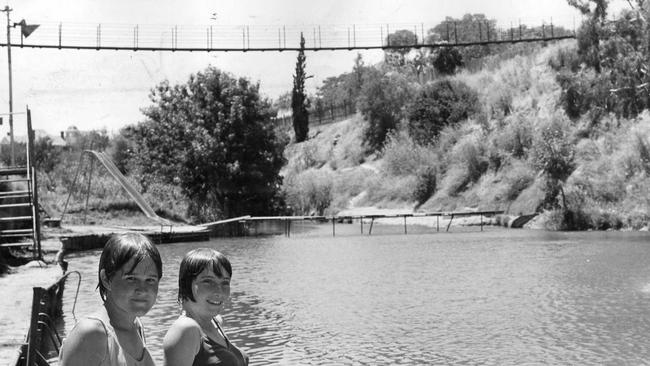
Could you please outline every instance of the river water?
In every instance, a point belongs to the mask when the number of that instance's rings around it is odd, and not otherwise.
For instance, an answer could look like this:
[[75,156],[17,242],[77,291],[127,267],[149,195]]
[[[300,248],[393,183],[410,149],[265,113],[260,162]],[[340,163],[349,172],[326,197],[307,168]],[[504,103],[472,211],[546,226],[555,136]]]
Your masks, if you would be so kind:
[[[643,233],[597,232],[563,233],[527,230],[492,229],[481,232],[424,233],[364,235],[304,235],[250,238],[216,239],[206,242],[159,245],[165,268],[157,304],[143,320],[154,359],[162,364],[161,343],[166,330],[179,314],[176,298],[178,265],[185,252],[196,247],[213,247],[227,255],[233,264],[232,297],[224,317],[226,331],[233,342],[248,352],[253,365],[391,365],[395,364],[504,365],[536,364],[587,365],[634,365],[650,363],[650,234]],[[99,252],[88,252],[69,258],[71,270],[79,270],[84,277],[75,315],[83,316],[100,305],[99,295],[95,288]],[[74,292],[71,284],[65,294],[65,306],[69,311]],[[68,315],[64,327],[69,330],[75,321]]]

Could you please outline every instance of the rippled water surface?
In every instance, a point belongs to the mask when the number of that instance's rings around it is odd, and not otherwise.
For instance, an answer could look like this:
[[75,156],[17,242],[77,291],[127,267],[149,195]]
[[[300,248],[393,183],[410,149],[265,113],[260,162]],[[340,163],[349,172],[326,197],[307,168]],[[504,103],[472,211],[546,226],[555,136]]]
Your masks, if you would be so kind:
[[[646,233],[553,233],[525,230],[493,230],[482,232],[328,237],[309,236],[232,239],[217,239],[207,242],[159,245],[164,263],[164,273],[157,304],[143,320],[154,359],[162,364],[161,342],[166,330],[179,313],[176,297],[178,264],[186,251],[208,245],[226,254],[233,264],[232,299],[224,318],[226,329],[233,342],[248,352],[254,365],[287,364],[335,365],[446,364],[478,365],[529,364],[633,365],[650,363],[650,236]],[[81,317],[100,305],[99,294],[95,291],[98,251],[70,257],[70,268],[84,273],[76,314]],[[66,308],[70,308],[74,290],[66,293]],[[64,326],[69,330],[74,321],[70,316]]]

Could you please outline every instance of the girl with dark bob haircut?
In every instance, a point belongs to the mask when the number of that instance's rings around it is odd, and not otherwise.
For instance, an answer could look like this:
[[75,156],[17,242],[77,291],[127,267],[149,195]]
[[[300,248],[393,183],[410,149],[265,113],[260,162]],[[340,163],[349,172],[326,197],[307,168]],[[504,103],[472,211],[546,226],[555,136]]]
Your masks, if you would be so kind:
[[248,366],[248,355],[230,342],[221,325],[222,320],[221,315],[230,296],[230,285],[232,274],[232,268],[228,259],[222,254],[215,250],[207,248],[200,248],[188,252],[181,262],[179,270],[179,286],[178,299],[182,309],[181,315],[172,325],[166,334],[163,341],[164,357],[164,366]]
[[200,248],[190,251],[181,262],[179,270],[179,284],[178,301],[181,303],[186,300],[195,301],[192,291],[192,283],[201,272],[207,268],[211,268],[213,273],[222,278],[224,269],[229,277],[232,277],[232,269],[230,261],[221,252],[206,248]]
[[113,235],[107,242],[100,257],[98,272],[99,282],[97,286],[104,304],[96,312],[81,319],[74,327],[62,345],[59,357],[61,366],[155,366],[147,347],[143,328],[139,318],[147,313],[156,302],[160,279],[162,275],[162,262],[159,252],[147,237],[136,233]]
[[[99,265],[100,273],[103,268],[108,278],[113,277],[114,273],[131,260],[133,260],[133,266],[127,272],[131,271],[146,257],[151,258],[155,264],[159,280],[163,276],[162,261],[158,249],[151,242],[148,238],[143,235],[136,233],[127,233],[119,235],[113,235],[106,244],[100,258]],[[99,275],[98,287],[102,301],[106,301],[106,288],[102,282],[101,273]]]

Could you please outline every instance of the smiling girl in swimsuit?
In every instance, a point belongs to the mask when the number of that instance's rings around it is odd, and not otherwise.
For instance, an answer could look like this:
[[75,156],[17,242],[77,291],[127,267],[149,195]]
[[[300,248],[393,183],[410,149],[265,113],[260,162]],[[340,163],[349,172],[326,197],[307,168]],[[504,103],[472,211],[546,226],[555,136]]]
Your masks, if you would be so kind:
[[182,308],[182,314],[173,324],[167,333],[163,342],[165,365],[170,366],[212,366],[216,365],[225,366],[243,366],[248,365],[248,358],[246,354],[230,343],[220,324],[219,318],[230,295],[230,285],[232,270],[229,260],[222,254],[212,249],[202,248],[190,251],[182,260],[179,271],[179,293],[178,298]]

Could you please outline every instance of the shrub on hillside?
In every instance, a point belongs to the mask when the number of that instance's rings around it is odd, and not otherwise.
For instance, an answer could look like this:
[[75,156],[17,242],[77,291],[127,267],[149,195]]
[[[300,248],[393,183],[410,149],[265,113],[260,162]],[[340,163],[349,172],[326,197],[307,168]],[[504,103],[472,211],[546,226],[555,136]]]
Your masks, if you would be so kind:
[[416,202],[419,206],[420,205],[427,201],[435,192],[437,188],[437,174],[436,169],[430,166],[426,166],[419,169],[416,175],[416,180],[414,189],[412,195],[412,200]]
[[531,162],[533,166],[543,172],[548,179],[547,195],[546,202],[553,207],[555,198],[558,192],[562,195],[562,207],[567,210],[567,204],[563,188],[564,181],[568,178],[575,168],[575,148],[570,136],[570,124],[561,114],[557,114],[548,121],[542,121],[536,132],[531,151]]
[[304,215],[323,215],[326,209],[330,206],[332,199],[333,178],[331,172],[322,170],[309,169],[296,175],[286,177],[286,181],[284,185],[284,190],[286,202],[293,214]]
[[613,86],[608,78],[589,70],[582,70],[575,73],[568,70],[563,70],[558,73],[557,78],[558,82],[562,88],[562,92],[560,98],[560,103],[569,117],[574,120],[585,114],[589,113],[591,120],[596,124],[604,114],[614,109],[612,95],[610,91]]
[[453,162],[454,164],[454,155],[450,153],[457,143],[467,136],[478,132],[478,126],[468,122],[447,126],[442,130],[438,138],[437,144],[435,146],[436,160],[439,174],[444,175],[446,171]]
[[479,139],[468,138],[461,141],[454,149],[453,154],[457,154],[460,164],[466,166],[467,177],[471,183],[478,181],[479,179],[487,170],[489,163],[485,154],[485,147]]
[[461,54],[456,47],[440,47],[435,54],[432,62],[435,69],[441,74],[446,75],[450,75],[455,73],[456,69],[462,67],[463,63],[463,59]]
[[513,115],[506,119],[502,127],[494,131],[491,135],[491,139],[496,149],[516,158],[525,158],[533,142],[533,121],[529,118],[519,115]]
[[333,180],[333,201],[329,208],[333,210],[348,208],[351,199],[357,196],[366,190],[369,186],[368,181],[373,180],[376,174],[374,171],[361,167],[353,169],[340,170]]
[[421,168],[435,164],[436,158],[436,154],[432,149],[416,144],[410,136],[404,132],[390,134],[382,150],[383,164],[384,171],[388,174],[397,176],[402,175],[412,175]]
[[404,176],[384,176],[376,175],[371,179],[366,180],[368,184],[366,202],[370,205],[376,205],[380,203],[397,202],[402,204],[411,201],[413,192],[416,184],[416,179],[414,175]]
[[477,93],[464,83],[456,80],[442,79],[425,85],[409,107],[408,116],[408,131],[415,141],[421,144],[430,144],[437,138],[440,132],[445,126],[455,124],[470,117],[479,110],[479,102]]
[[549,66],[555,70],[555,71],[559,71],[563,69],[567,69],[573,73],[577,72],[580,67],[580,59],[576,49],[573,47],[562,47],[557,50],[556,54],[549,58],[548,62]]
[[508,169],[508,174],[506,175],[505,182],[506,186],[504,199],[507,201],[513,201],[527,188],[535,181],[535,173],[528,165],[518,160],[514,160]]

